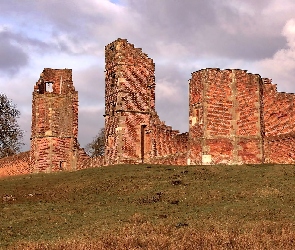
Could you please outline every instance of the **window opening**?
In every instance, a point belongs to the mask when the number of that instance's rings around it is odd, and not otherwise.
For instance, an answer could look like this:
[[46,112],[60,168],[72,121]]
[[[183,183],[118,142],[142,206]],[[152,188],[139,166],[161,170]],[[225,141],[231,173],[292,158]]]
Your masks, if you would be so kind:
[[46,92],[52,93],[53,91],[53,82],[46,82]]

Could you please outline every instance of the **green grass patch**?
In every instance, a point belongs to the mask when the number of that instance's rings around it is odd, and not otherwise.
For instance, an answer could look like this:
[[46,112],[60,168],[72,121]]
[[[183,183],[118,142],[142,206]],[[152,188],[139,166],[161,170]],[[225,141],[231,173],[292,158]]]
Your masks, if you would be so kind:
[[182,166],[134,165],[117,165],[71,172],[62,172],[50,174],[39,174],[19,176],[0,179],[0,248],[12,247],[27,242],[56,242],[61,240],[82,239],[96,239],[110,233],[119,233],[127,225],[134,222],[134,218],[138,218],[154,226],[175,228],[175,230],[192,229],[212,230],[218,228],[233,230],[237,230],[241,233],[251,231],[255,226],[269,223],[273,225],[295,225],[295,167],[291,165],[254,165],[232,166]]

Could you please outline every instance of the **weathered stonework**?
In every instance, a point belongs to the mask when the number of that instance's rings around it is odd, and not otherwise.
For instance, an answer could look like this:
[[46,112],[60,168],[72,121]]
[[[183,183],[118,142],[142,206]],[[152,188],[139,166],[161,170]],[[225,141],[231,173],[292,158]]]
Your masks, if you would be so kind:
[[154,63],[149,57],[124,39],[119,39],[106,46],[106,112],[105,117],[106,139],[106,164],[123,163],[152,163],[181,165],[186,164],[250,164],[273,163],[295,163],[295,133],[294,129],[295,113],[294,105],[295,95],[277,92],[276,87],[267,79],[263,79],[258,75],[251,74],[244,70],[236,69],[221,70],[216,68],[204,69],[193,73],[189,85],[189,132],[182,134],[161,122],[155,110],[155,90]]
[[263,87],[263,100],[264,104],[263,109],[265,128],[265,142],[264,146],[265,156],[265,162],[269,163],[294,164],[295,162],[295,128],[294,124],[295,120],[295,94],[277,92],[276,85],[272,84],[270,79],[263,79],[264,84]]
[[49,172],[66,170],[71,171],[91,167],[103,166],[104,160],[101,156],[92,158],[88,156],[78,143],[78,92],[75,90],[72,79],[72,69],[55,69],[45,68],[41,74],[39,79],[34,87],[32,105],[31,145],[30,151],[2,159],[0,159],[0,177],[12,175],[33,173],[40,172]]
[[75,170],[85,168],[93,164],[90,158],[79,145],[78,140],[78,92],[75,90],[72,79],[72,69],[54,69],[46,68],[41,74],[39,79],[34,88],[32,107],[32,125],[30,159],[31,172],[48,172],[64,170]]
[[[105,130],[106,134],[105,149],[105,158],[106,164],[131,163],[161,163],[163,162],[173,164],[185,164],[186,154],[187,136],[181,135],[170,127],[165,125],[159,118],[155,110],[155,75],[154,77],[155,66],[152,60],[147,55],[124,39],[119,39],[106,46],[105,57],[106,64],[105,79],[106,84],[105,91]],[[182,156],[183,160],[179,160]]]
[[190,124],[189,161],[193,164],[238,164],[251,163],[258,164],[264,162],[263,145],[263,136],[262,103],[262,82],[260,76],[246,73],[246,71],[240,70],[205,69],[193,73],[190,83]]
[[189,132],[181,134],[160,120],[155,108],[155,66],[152,59],[125,39],[118,39],[105,47],[105,157],[90,158],[78,144],[78,94],[73,85],[71,69],[44,69],[34,88],[32,110],[31,151],[0,160],[0,176],[66,170],[75,170],[104,165],[129,163],[134,164],[143,163],[185,165],[197,164],[202,165],[213,164],[255,164],[268,163],[295,164],[295,95],[277,92],[276,85],[272,84],[270,79],[262,78],[258,75],[251,74],[244,70],[236,69],[221,70],[216,68],[203,69],[192,73],[192,77],[189,83]]
[[27,152],[23,152],[15,155],[3,158],[0,159],[0,177],[19,175],[31,173],[31,170],[29,164],[30,153],[28,150]]
[[77,168],[78,148],[79,148],[77,139],[78,131],[78,94],[73,85],[72,78],[72,71],[69,69],[50,69],[46,68],[41,74],[39,79],[34,88],[33,96],[32,113],[31,154],[30,156],[33,172],[48,171],[46,172],[56,171],[62,169],[69,170],[73,170]]

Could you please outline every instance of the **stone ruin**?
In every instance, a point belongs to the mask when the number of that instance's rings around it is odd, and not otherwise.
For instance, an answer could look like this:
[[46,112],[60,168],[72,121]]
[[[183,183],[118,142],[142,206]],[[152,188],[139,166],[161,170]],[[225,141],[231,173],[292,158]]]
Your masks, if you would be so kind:
[[152,59],[125,39],[118,39],[105,47],[105,157],[90,158],[78,144],[78,94],[73,85],[71,69],[44,69],[34,88],[32,110],[31,151],[0,159],[0,176],[39,172],[47,172],[65,170],[75,170],[91,167],[116,164],[137,164],[141,163],[178,165],[253,164],[273,163],[282,164],[295,164],[295,94],[277,92],[277,86],[270,79],[262,78],[257,74],[248,74],[246,70],[209,68],[193,72],[189,84],[189,132],[180,133],[160,120],[155,109],[155,66]]
[[45,68],[41,74],[39,79],[34,87],[32,105],[31,145],[30,151],[9,157],[0,159],[0,176],[21,174],[41,172],[48,172],[64,170],[76,170],[92,166],[94,162],[102,165],[102,159],[91,159],[80,146],[77,139],[78,137],[78,92],[75,90],[72,79],[72,69],[55,69]]

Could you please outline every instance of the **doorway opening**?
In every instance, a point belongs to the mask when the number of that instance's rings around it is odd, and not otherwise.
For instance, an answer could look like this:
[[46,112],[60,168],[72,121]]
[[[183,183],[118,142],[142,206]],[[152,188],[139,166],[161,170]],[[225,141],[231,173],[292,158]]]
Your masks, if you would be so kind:
[[144,163],[144,159],[145,149],[144,144],[145,146],[145,131],[146,125],[141,125],[141,148],[140,146],[141,150],[141,162]]

